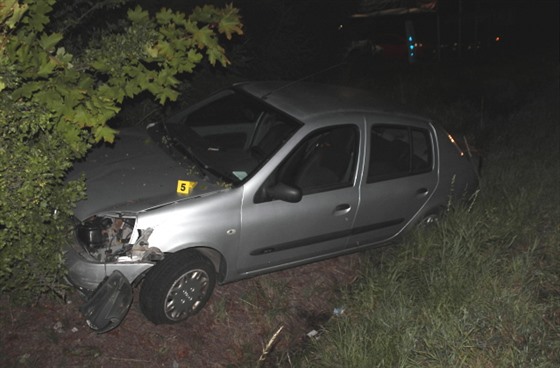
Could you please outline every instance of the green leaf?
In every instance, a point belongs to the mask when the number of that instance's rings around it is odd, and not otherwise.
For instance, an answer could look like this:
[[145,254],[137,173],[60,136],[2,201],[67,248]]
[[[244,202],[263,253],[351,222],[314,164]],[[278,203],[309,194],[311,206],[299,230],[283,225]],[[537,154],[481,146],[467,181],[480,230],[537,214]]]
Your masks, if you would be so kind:
[[216,48],[211,48],[207,49],[207,53],[208,59],[212,66],[214,66],[215,65],[217,61],[224,67],[231,63],[229,61],[226,57],[223,48],[219,47],[214,47]]
[[212,47],[218,43],[215,39],[215,34],[213,30],[212,30],[207,26],[204,27],[199,29],[194,33],[193,34],[193,38],[195,41],[197,45],[197,47],[201,49],[205,47]]
[[134,10],[130,9],[128,10],[127,15],[129,19],[130,20],[134,23],[141,24],[145,24],[149,22],[149,14],[147,11],[143,11],[141,7],[137,6]]
[[5,24],[9,29],[13,29],[21,19],[27,11],[29,7],[28,4],[21,4],[16,0],[4,0],[4,4],[0,5],[0,24]]
[[39,43],[42,48],[46,51],[50,52],[59,41],[62,40],[63,36],[62,34],[56,33],[50,34],[52,35],[43,34],[39,40]]
[[59,47],[56,51],[56,58],[61,62],[66,64],[69,69],[73,66],[69,63],[71,62],[73,57],[72,54],[66,52],[65,48],[63,47]]
[[72,115],[67,116],[68,119],[72,120],[81,128],[82,128],[86,127],[89,120],[89,112],[82,106],[77,106],[77,107],[73,109],[72,113],[74,114]]
[[96,128],[94,133],[95,139],[97,142],[104,141],[111,143],[115,142],[114,141],[115,135],[116,135],[118,131],[107,126],[103,126]]
[[54,0],[35,1],[30,7],[30,11],[31,15],[24,18],[22,21],[29,24],[34,31],[41,32],[44,30],[45,25],[49,23],[50,20],[47,14],[52,11],[52,6],[51,6],[54,2]]
[[13,93],[13,95],[15,99],[19,99],[20,97],[24,97],[28,98],[31,97],[34,92],[41,89],[42,85],[42,83],[38,82],[30,82],[23,85]]
[[202,54],[195,49],[190,49],[188,52],[188,60],[193,63],[198,63],[202,60],[203,56]]
[[167,100],[174,101],[176,100],[179,95],[179,93],[171,88],[162,88],[164,89],[159,89],[159,93],[155,96],[157,96],[161,105],[164,105]]
[[138,94],[142,91],[142,89],[139,84],[135,83],[135,81],[131,81],[127,83],[126,82],[124,89],[125,93],[127,97],[131,98]]
[[173,14],[172,10],[164,8],[163,7],[156,15],[156,19],[158,23],[163,25],[168,24],[172,21],[174,17]]
[[159,54],[159,50],[157,46],[149,45],[148,44],[145,48],[145,51],[148,56],[155,59],[156,58],[157,58]]
[[227,39],[230,40],[233,34],[243,35],[242,24],[240,18],[238,9],[234,8],[232,4],[229,4],[224,10],[224,14],[218,25],[219,32],[225,34]]
[[215,20],[215,16],[217,12],[217,10],[214,6],[210,5],[205,5],[202,7],[197,6],[192,12],[190,19],[192,19],[196,21],[207,23],[211,23]]
[[56,63],[54,61],[50,60],[46,63],[41,64],[37,73],[37,76],[42,77],[46,77],[52,73],[56,67]]

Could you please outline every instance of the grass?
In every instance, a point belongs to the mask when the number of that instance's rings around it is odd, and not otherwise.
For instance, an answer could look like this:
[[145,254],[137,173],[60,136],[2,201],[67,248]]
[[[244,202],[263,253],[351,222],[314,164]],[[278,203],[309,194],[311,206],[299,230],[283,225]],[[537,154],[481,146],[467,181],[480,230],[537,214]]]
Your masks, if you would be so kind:
[[502,127],[504,134],[498,136],[498,145],[488,152],[480,194],[472,207],[451,208],[443,220],[431,227],[419,229],[404,240],[401,245],[382,252],[381,259],[376,258],[379,252],[371,252],[360,280],[347,292],[343,303],[348,307],[343,318],[331,319],[323,335],[304,356],[299,356],[299,367],[560,367],[560,198],[558,91],[557,86],[512,115]]
[[[557,366],[560,362],[560,343],[558,325],[560,302],[558,271],[560,267],[557,246],[560,242],[559,233],[529,235],[516,231],[520,222],[510,218],[507,211],[491,210],[481,203],[472,213],[457,209],[433,228],[420,230],[408,238],[399,248],[384,254],[381,265],[366,269],[362,280],[347,296],[347,318],[333,320],[324,338],[318,342],[315,354],[309,359],[309,366],[383,367],[388,366],[410,367],[537,366]],[[511,222],[504,229],[499,221],[505,216]]]

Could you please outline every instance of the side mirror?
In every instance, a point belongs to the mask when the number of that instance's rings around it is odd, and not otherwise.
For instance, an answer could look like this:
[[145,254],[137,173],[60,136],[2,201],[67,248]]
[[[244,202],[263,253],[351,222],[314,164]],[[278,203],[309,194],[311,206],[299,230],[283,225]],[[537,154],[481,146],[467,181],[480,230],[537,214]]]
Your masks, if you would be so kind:
[[274,199],[281,200],[286,202],[295,203],[301,201],[302,197],[302,193],[299,188],[290,186],[283,183],[279,183],[275,185],[266,189],[266,192],[270,199]]

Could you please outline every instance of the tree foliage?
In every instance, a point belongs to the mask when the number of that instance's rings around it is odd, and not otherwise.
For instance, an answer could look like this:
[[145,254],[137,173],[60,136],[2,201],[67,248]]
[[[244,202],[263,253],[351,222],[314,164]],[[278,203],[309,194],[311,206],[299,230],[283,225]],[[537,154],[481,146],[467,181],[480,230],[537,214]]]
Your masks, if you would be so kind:
[[[52,10],[57,0],[1,0],[0,9],[0,293],[10,292],[16,298],[27,300],[49,291],[58,291],[60,276],[64,274],[62,254],[74,205],[85,194],[83,181],[65,182],[64,178],[74,161],[84,156],[94,144],[102,141],[112,142],[117,132],[108,126],[108,121],[118,113],[124,100],[148,90],[161,105],[178,97],[177,87],[180,75],[194,72],[197,65],[205,59],[212,65],[227,66],[229,62],[219,41],[242,34],[242,26],[237,9],[230,5],[220,8],[207,5],[195,8],[189,15],[164,8],[153,15],[139,7],[128,10],[125,25],[117,31],[105,32],[101,38],[94,38],[74,56],[63,47],[64,33],[49,31]],[[126,1],[104,1],[113,6]]]

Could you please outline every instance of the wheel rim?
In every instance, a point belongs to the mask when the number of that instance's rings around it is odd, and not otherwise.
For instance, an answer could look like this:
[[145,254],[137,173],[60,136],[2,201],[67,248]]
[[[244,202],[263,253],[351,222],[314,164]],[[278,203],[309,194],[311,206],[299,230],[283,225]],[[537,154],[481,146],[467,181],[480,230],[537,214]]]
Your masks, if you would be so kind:
[[186,318],[190,315],[197,311],[198,308],[202,306],[203,301],[207,294],[210,280],[206,271],[199,269],[190,270],[177,279],[173,284],[167,294],[165,302],[164,311],[167,318],[174,321],[178,321]]

